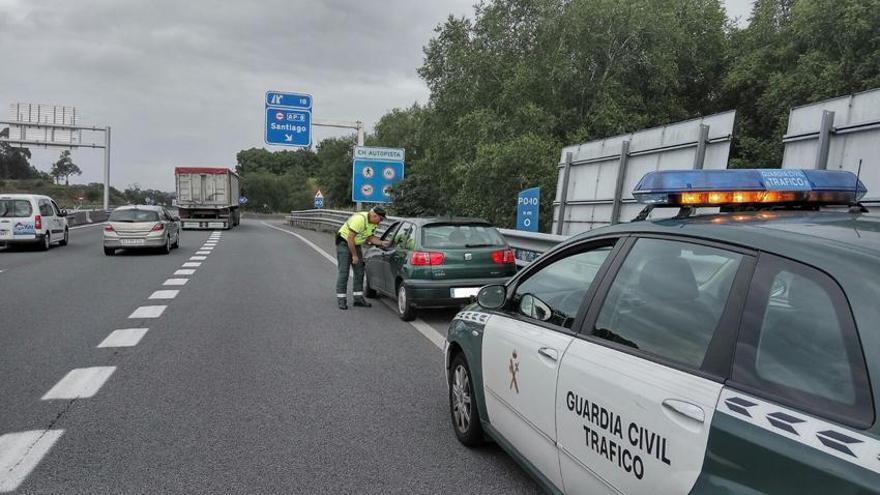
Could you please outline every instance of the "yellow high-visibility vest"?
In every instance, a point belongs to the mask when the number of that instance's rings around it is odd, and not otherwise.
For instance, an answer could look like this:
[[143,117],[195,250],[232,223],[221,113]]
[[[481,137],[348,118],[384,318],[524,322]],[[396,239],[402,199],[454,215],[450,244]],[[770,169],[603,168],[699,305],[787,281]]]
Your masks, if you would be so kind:
[[368,212],[357,212],[348,218],[347,220],[337,232],[343,239],[347,240],[350,233],[355,231],[355,245],[362,245],[370,236],[374,235],[377,225],[369,222]]

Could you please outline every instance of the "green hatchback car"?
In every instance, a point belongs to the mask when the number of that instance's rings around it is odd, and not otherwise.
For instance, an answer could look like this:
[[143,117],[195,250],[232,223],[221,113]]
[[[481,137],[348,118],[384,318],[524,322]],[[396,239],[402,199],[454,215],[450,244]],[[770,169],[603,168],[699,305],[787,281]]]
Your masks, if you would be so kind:
[[398,314],[405,322],[414,319],[418,308],[436,308],[461,306],[469,302],[483,286],[505,282],[516,273],[514,253],[498,230],[485,220],[470,218],[414,218],[398,220],[386,230],[381,239],[391,241],[388,249],[373,247],[364,253],[366,268],[365,296],[372,297],[383,294],[397,299]]

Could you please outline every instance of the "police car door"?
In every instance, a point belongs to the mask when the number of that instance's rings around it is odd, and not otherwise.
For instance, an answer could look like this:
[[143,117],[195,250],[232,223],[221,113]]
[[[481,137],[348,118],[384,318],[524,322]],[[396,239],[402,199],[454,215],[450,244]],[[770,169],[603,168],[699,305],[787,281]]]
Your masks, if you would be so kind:
[[727,370],[738,317],[753,264],[752,255],[707,245],[648,237],[636,239],[625,258],[619,257],[611,271],[617,273],[604,279],[586,318],[579,338],[575,339],[561,361],[557,391],[557,421],[561,470],[566,493],[594,493],[611,488],[624,493],[688,494],[701,471],[712,418]]
[[587,245],[576,246],[530,268],[509,292],[511,296],[508,305],[488,320],[484,332],[482,350],[482,368],[488,420],[494,429],[549,481],[561,488],[561,480],[556,445],[555,396],[558,362],[573,338],[572,328],[579,315],[583,315],[583,302],[615,244],[615,238]]

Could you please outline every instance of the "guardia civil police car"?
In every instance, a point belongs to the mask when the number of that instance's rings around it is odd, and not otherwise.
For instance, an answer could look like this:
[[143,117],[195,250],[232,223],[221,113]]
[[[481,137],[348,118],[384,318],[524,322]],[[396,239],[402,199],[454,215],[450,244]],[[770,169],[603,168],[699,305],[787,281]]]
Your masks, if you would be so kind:
[[[867,192],[855,175],[840,171],[724,170],[650,173],[641,180],[633,195],[648,207],[681,207],[678,217],[610,226],[576,236],[542,256],[506,284],[482,288],[477,304],[458,314],[448,330],[446,357],[451,418],[457,439],[470,447],[488,437],[502,445],[551,492],[594,494],[755,494],[766,493],[825,494],[880,493],[880,426],[876,421],[880,376],[880,218],[855,202]],[[726,213],[693,215],[694,208],[710,206]]]

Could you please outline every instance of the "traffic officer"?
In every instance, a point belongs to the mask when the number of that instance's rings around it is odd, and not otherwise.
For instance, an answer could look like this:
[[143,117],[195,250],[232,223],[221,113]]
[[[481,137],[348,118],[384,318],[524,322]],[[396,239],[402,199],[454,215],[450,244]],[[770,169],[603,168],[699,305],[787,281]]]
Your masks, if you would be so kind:
[[363,294],[364,270],[364,264],[361,246],[365,243],[385,247],[390,246],[390,241],[382,241],[373,235],[377,226],[386,216],[386,210],[379,205],[366,212],[358,212],[351,215],[338,231],[336,238],[336,245],[338,268],[336,291],[338,306],[340,310],[347,310],[347,291],[349,271],[350,266],[354,271],[353,289],[353,306],[370,307],[370,303],[365,300]]

